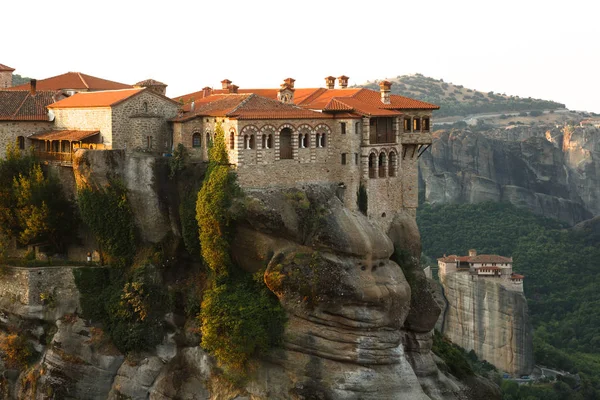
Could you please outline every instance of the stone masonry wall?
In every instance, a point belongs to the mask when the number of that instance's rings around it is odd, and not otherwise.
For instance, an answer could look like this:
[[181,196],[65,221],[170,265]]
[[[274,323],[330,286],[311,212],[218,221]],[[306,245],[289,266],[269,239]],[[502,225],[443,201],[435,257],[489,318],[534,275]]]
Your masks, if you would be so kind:
[[10,71],[1,71],[0,74],[0,89],[8,88],[12,87],[12,72]]
[[25,318],[43,319],[49,321],[53,321],[65,314],[80,311],[79,298],[72,271],[75,267],[35,267],[25,268],[21,267],[5,266],[0,281],[0,309]]
[[147,90],[126,100],[112,108],[112,149],[145,149],[162,152],[171,150],[171,129],[167,119],[176,117],[179,105]]
[[99,130],[101,133],[100,143],[103,143],[109,149],[113,146],[112,133],[111,108],[75,108],[53,109],[55,116],[55,123],[52,129],[59,130],[63,129],[78,130]]
[[[8,144],[15,144],[18,136],[23,136],[26,138],[32,134],[51,130],[53,125],[52,122],[48,122],[42,121],[38,122],[22,121],[0,121],[0,158],[5,158],[6,152],[6,148]],[[32,146],[30,141],[25,142],[26,147]]]
[[[192,159],[196,161],[208,161],[208,144],[214,137],[215,125],[220,122],[225,133],[225,142],[226,146],[229,151],[229,159],[231,163],[237,163],[237,151],[230,149],[229,142],[229,135],[232,131],[235,137],[237,130],[237,121],[221,117],[199,117],[182,123],[178,122],[173,124],[173,145],[175,149],[179,144],[183,144],[188,150]],[[193,147],[193,135],[196,133],[200,135],[200,147]]]

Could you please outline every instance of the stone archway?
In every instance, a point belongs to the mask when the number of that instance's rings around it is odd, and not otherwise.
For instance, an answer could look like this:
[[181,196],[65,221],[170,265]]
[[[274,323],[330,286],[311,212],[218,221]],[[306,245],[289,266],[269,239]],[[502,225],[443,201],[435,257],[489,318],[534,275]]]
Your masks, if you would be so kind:
[[292,130],[289,128],[283,128],[280,133],[280,159],[293,159],[292,140]]

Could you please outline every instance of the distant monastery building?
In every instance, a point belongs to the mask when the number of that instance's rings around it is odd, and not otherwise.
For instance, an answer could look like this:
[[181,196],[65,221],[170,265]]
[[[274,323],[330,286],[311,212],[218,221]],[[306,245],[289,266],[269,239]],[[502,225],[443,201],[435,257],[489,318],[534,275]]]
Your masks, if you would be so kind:
[[469,274],[473,280],[480,279],[493,279],[509,290],[523,292],[523,282],[524,276],[513,272],[512,265],[513,259],[496,255],[477,255],[476,250],[471,249],[468,256],[459,256],[455,255],[445,256],[438,259],[439,273],[443,275],[455,273],[460,273]]

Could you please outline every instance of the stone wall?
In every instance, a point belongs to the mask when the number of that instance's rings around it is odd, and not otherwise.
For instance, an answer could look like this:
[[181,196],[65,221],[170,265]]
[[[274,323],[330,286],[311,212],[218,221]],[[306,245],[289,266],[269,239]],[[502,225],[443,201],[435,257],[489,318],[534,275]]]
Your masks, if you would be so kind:
[[528,313],[527,302],[522,292],[507,290],[501,282],[502,278],[482,278],[472,277],[468,272],[444,273],[440,268],[440,279],[448,305],[446,310],[442,313],[443,318],[442,322],[443,332],[451,341],[469,351],[474,350],[478,357],[509,373],[517,375],[528,375],[534,366],[532,336],[532,328]]
[[0,89],[8,88],[12,87],[12,72],[10,71],[0,71]]
[[[6,154],[6,148],[8,144],[16,144],[18,136],[23,136],[26,138],[32,134],[51,130],[53,125],[52,122],[41,121],[37,122],[25,121],[0,121],[0,158],[4,158]],[[26,141],[26,147],[31,146],[30,142]]]
[[111,116],[112,132],[112,149],[144,149],[161,152],[170,151],[172,142],[171,128],[167,120],[176,116],[179,106],[175,103],[147,90],[113,107]]
[[22,267],[4,266],[0,278],[0,310],[25,318],[42,319],[48,321],[53,321],[65,314],[80,311],[79,298],[72,271],[78,267],[34,267],[28,268]]
[[54,108],[55,122],[52,129],[57,130],[85,130],[90,131],[95,130],[99,130],[101,134],[100,142],[110,149],[113,145],[111,112],[111,108],[70,108],[60,109]]

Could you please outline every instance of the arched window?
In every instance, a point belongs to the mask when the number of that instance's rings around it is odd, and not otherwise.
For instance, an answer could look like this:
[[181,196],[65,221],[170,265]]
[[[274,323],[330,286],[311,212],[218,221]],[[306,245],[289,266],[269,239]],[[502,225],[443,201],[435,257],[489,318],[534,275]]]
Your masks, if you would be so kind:
[[320,138],[321,136],[318,132],[316,135],[316,147],[321,147],[321,143]]
[[317,147],[326,147],[326,134],[324,133],[322,133],[320,137],[320,145]]
[[304,145],[303,136],[304,135],[300,134],[298,136],[298,146],[299,148],[303,148],[305,147]]
[[211,144],[211,139],[210,132],[206,132],[206,142],[205,140],[206,147],[209,147]]
[[369,178],[376,178],[377,176],[377,167],[376,169],[377,162],[376,155],[373,153],[372,152],[369,156]]
[[280,133],[280,159],[293,159],[292,144],[292,130],[289,128],[283,128]]
[[234,132],[230,132],[229,143],[231,151],[232,150],[235,148],[235,134]]
[[383,152],[379,154],[378,165],[379,173],[379,177],[382,178],[386,176],[386,170],[385,166],[386,156]]
[[267,136],[264,134],[262,134],[261,137],[261,145],[262,149],[267,149]]
[[148,104],[147,102],[143,102],[142,109],[143,107],[143,112],[146,113],[148,113]]
[[249,149],[250,147],[250,140],[249,135],[244,135],[244,149]]
[[194,132],[192,136],[192,147],[196,148],[200,148],[201,146],[201,136],[199,132]]
[[396,153],[392,151],[392,152],[389,153],[388,160],[388,170],[389,168],[388,177],[392,177],[396,176],[396,168],[397,158]]
[[273,148],[273,135],[271,134],[269,134],[267,140],[267,144],[266,148],[270,149]]
[[309,133],[305,133],[303,139],[303,147],[308,148],[310,147],[310,135]]
[[250,135],[249,144],[249,149],[255,149],[255,135],[253,134]]
[[18,148],[21,150],[24,150],[25,148],[25,140],[24,136],[18,136],[17,139]]

